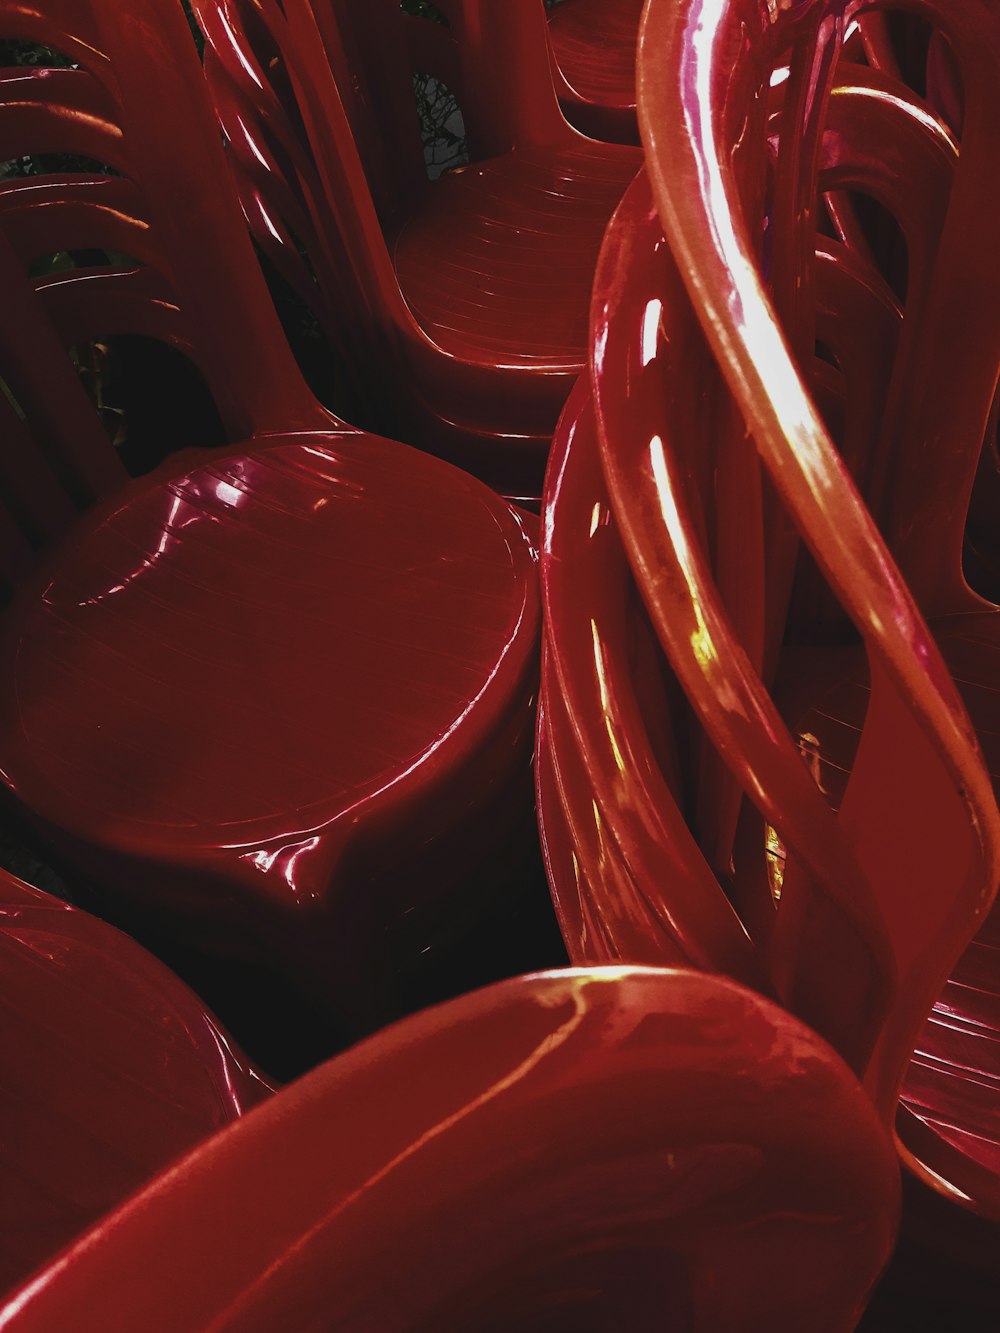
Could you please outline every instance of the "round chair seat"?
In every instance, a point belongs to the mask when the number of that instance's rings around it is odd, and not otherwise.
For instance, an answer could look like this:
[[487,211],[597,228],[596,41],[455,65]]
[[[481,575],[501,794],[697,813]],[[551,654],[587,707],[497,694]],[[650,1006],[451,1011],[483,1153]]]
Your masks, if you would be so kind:
[[226,454],[188,454],[91,513],[14,605],[0,641],[0,718],[6,783],[38,821],[96,854],[104,882],[120,881],[122,858],[191,872],[168,890],[171,909],[186,895],[194,911],[239,915],[248,895],[284,912],[331,905],[346,880],[371,883],[356,861],[360,841],[398,868],[414,852],[470,818],[481,803],[505,799],[504,778],[519,765],[526,783],[538,610],[532,549],[515,513],[480,483],[439,461],[388,441],[347,432],[262,439]]

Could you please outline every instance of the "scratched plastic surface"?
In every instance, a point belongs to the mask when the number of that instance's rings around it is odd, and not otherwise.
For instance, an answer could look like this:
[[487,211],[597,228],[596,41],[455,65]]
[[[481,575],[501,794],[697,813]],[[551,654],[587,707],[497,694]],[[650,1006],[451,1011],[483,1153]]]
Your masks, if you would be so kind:
[[[640,164],[637,148],[589,141],[566,124],[555,95],[542,5],[486,6],[474,0],[443,0],[444,25],[401,13],[397,0],[378,0],[363,8],[337,1],[314,10],[297,0],[281,9],[272,0],[198,0],[193,7],[210,45],[206,71],[219,117],[232,144],[244,210],[258,243],[301,292],[315,290],[296,243],[304,244],[319,285],[319,316],[344,360],[372,422],[469,468],[508,494],[538,497],[547,448],[560,409],[585,360],[587,307],[598,247],[609,215]],[[438,77],[455,92],[462,110],[472,164],[427,181],[414,111],[411,76],[417,71]]]
[[9,1301],[0,1316],[4,1330],[123,1330],[274,1329],[490,1331],[704,1330],[711,1333],[850,1331],[893,1242],[898,1204],[898,1173],[889,1143],[858,1083],[826,1045],[784,1011],[724,979],[676,970],[615,968],[542,974],[515,979],[408,1019],[308,1075],[196,1152],[111,1217]]
[[263,1099],[270,1091],[191,992],[150,955],[113,927],[0,871],[0,970],[3,978],[0,1032],[0,1157],[4,1181],[0,1205],[0,1289],[6,1291],[178,1157]]
[[[538,619],[534,553],[519,516],[485,487],[443,461],[343,425],[308,395],[283,339],[241,218],[193,44],[179,8],[78,4],[4,16],[4,32],[70,54],[81,68],[5,70],[0,77],[0,133],[5,155],[60,146],[91,159],[79,172],[11,180],[0,186],[0,263],[6,296],[0,336],[3,375],[19,408],[0,396],[10,513],[19,525],[3,566],[20,590],[1,631],[3,780],[27,817],[132,919],[152,911],[196,944],[275,964],[362,1026],[391,1013],[389,969],[424,955],[478,910],[456,885],[509,841],[530,808],[530,758]],[[128,485],[64,349],[94,336],[128,332],[152,335],[185,352],[206,377],[231,445],[221,451],[188,450]],[[27,265],[56,251],[83,249],[92,256],[79,267],[32,280]]]
[[549,11],[549,34],[557,69],[556,78],[561,104],[568,119],[582,132],[596,138],[624,142],[639,142],[636,115],[636,47],[643,0],[565,0]]

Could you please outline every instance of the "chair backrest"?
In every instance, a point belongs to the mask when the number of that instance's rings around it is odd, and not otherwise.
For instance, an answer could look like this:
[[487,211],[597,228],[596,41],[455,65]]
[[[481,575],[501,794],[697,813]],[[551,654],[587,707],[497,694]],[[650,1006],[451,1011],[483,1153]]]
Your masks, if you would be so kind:
[[[336,0],[286,0],[192,0],[192,8],[207,41],[205,67],[219,119],[229,140],[245,215],[258,245],[317,312],[329,338],[361,387],[373,379],[370,367],[359,366],[356,336],[345,334],[345,320],[369,338],[368,357],[393,353],[395,330],[412,322],[398,289],[389,252],[400,224],[427,185],[413,85],[414,74],[437,76],[458,95],[473,159],[494,155],[514,146],[571,134],[559,111],[548,61],[546,26],[541,0],[519,0],[501,7],[478,0],[443,0],[434,7],[443,22],[402,12],[397,0],[374,0],[363,5]],[[392,391],[382,376],[375,387],[380,397]]]
[[887,1137],[853,1077],[823,1042],[778,1007],[722,978],[676,970],[618,968],[564,971],[514,979],[413,1016],[321,1067],[215,1138],[109,1218],[7,1302],[0,1316],[4,1331],[209,1328],[254,1331],[304,1328],[552,1333],[601,1329],[703,1333],[833,1333],[853,1326],[894,1240],[899,1178]]
[[0,179],[0,262],[5,298],[0,327],[0,423],[5,441],[0,456],[6,509],[33,549],[49,542],[79,508],[116,487],[125,476],[66,352],[99,337],[130,333],[155,337],[183,351],[208,383],[230,438],[328,421],[306,391],[280,328],[238,210],[192,39],[179,4],[74,1],[41,7],[23,3],[7,4],[0,19],[0,39],[32,44],[41,63],[0,70],[0,161],[33,155],[38,171]]
[[425,180],[412,84],[414,74],[431,75],[453,89],[460,106],[472,161],[496,155],[523,144],[567,134],[558,106],[550,66],[544,8],[540,0],[510,0],[501,7],[487,0],[442,0],[433,6],[434,17],[404,12],[398,0],[378,0],[361,7],[349,0],[322,0],[312,7],[383,222],[390,224],[392,203],[407,208],[406,192],[413,190],[415,179]]
[[[669,677],[629,569],[601,471],[590,386],[582,377],[571,395],[556,432],[546,482],[540,572],[546,630],[546,667],[553,683],[542,692],[555,772],[564,790],[576,771],[582,776],[581,819],[573,821],[566,789],[561,797],[574,842],[580,929],[563,930],[572,962],[677,962],[717,971],[765,991],[768,987],[765,965],[722,887],[732,852],[715,855],[721,819],[716,790],[702,794],[714,815],[701,844],[689,824],[699,822],[696,769],[699,757],[686,753],[682,696]],[[631,205],[641,191],[633,187],[611,228],[632,226]],[[549,867],[557,908],[573,891]],[[596,825],[604,829],[604,845],[593,845]]]
[[[827,89],[833,77],[845,7],[808,1],[779,10],[747,0],[650,4],[645,16],[639,67],[640,112],[654,194],[671,252],[647,234],[644,283],[641,243],[620,247],[599,278],[597,389],[609,489],[633,565],[668,655],[715,746],[789,851],[771,961],[778,989],[864,1071],[881,1112],[890,1117],[916,1034],[950,969],[991,901],[1000,871],[1000,818],[967,716],[923,621],[821,421],[796,359],[812,350],[811,302],[794,273],[810,273],[816,172],[793,168],[801,156],[818,163]],[[700,327],[747,426],[747,456],[759,455],[764,474],[866,646],[872,691],[846,795],[836,816],[826,803],[779,714],[718,588],[704,544],[706,498],[691,482],[699,467],[694,450],[718,448],[693,414],[674,349]],[[768,83],[790,50],[789,104],[798,126],[782,215],[798,252],[773,253],[773,295],[766,292],[754,216],[730,152],[741,116],[747,155],[755,116],[766,120]],[[763,543],[754,488],[747,485],[736,509],[713,524],[715,539],[754,559]],[[661,335],[643,349],[643,313],[655,299],[661,315]],[[775,167],[775,199],[783,167]]]
[[[699,37],[688,5],[679,8],[668,39],[663,15],[651,19],[646,52],[646,136],[653,149],[653,176],[661,180],[665,162],[680,163],[691,189],[674,191],[671,206],[661,185],[667,229],[681,261],[696,277],[699,310],[718,313],[719,333],[710,335],[719,352],[738,323],[727,310],[727,272],[748,267],[765,274],[783,334],[802,366],[813,351],[815,238],[824,190],[874,197],[899,223],[908,247],[908,280],[898,347],[882,402],[866,498],[922,609],[932,615],[970,604],[961,574],[961,546],[969,497],[1000,366],[1000,320],[996,316],[1000,269],[989,219],[995,215],[1000,187],[993,165],[1000,142],[1000,118],[993,93],[1000,54],[1000,13],[982,0],[951,4],[930,0],[908,0],[895,8],[934,26],[937,51],[947,48],[949,73],[961,81],[962,121],[959,144],[932,106],[884,70],[866,71],[839,58],[843,42],[859,21],[877,35],[883,4],[803,1],[780,7],[714,2],[698,8]],[[769,84],[782,106],[766,130]],[[733,220],[719,233],[707,219],[724,213]],[[668,49],[683,65],[683,71],[667,75]],[[773,183],[762,189],[768,157],[773,156]],[[669,43],[657,56],[653,33]],[[747,391],[756,376],[746,370]]]

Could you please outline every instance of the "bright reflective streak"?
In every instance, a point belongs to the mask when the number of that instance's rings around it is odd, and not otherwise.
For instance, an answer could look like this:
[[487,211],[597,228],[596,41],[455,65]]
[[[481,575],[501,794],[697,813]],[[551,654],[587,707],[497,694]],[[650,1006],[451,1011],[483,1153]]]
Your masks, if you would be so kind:
[[749,386],[740,396],[751,402],[762,393],[770,401],[782,432],[792,445],[813,492],[816,496],[826,489],[829,455],[822,442],[823,432],[761,286],[756,269],[735,230],[733,218],[739,214],[737,201],[729,199],[720,164],[727,159],[724,145],[719,143],[711,116],[713,47],[717,32],[711,17],[717,14],[717,0],[703,0],[693,9],[688,38],[695,57],[685,70],[694,87],[694,96],[685,99],[685,117],[691,142],[706,148],[695,155],[705,215],[719,260],[728,272],[727,305],[716,316],[721,334],[731,345],[728,350],[733,369]]
[[646,367],[655,359],[657,351],[659,327],[663,309],[662,302],[657,298],[652,298],[647,302],[643,316],[642,335],[642,366]]
[[255,85],[263,90],[263,84],[253,68],[244,55],[241,49],[239,40],[235,31],[230,23],[224,10],[219,10],[219,17],[225,28],[230,39],[230,48]]
[[268,161],[263,155],[257,146],[254,137],[252,127],[248,125],[242,116],[238,116],[237,120],[243,135],[243,139],[249,149],[257,160],[266,170],[270,169]]
[[261,217],[270,232],[276,241],[281,242],[281,237],[262,202],[258,201],[258,210]]
[[922,128],[931,133],[936,139],[945,141],[953,151],[957,153],[958,146],[945,125],[928,111],[917,104],[897,96],[883,89],[870,88],[859,85],[850,85],[833,89],[832,97],[868,98],[879,103],[886,103],[899,110],[902,115],[918,121]]
[[216,496],[223,503],[232,507],[236,507],[244,501],[246,497],[244,493],[227,481],[220,480],[216,486]]

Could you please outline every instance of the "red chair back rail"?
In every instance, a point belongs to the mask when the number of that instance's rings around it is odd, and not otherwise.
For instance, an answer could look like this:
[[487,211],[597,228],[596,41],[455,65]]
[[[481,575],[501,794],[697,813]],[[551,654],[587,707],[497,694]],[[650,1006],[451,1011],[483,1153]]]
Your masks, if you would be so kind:
[[71,1326],[76,1330],[238,1328],[246,1331],[301,1327],[462,1330],[625,1327],[638,1333],[681,1328],[709,1333],[848,1332],[893,1242],[899,1178],[887,1140],[855,1079],[815,1035],[778,1008],[723,979],[683,971],[619,968],[567,971],[519,978],[410,1018],[302,1079],[119,1210],[7,1302],[0,1327],[12,1333]]

